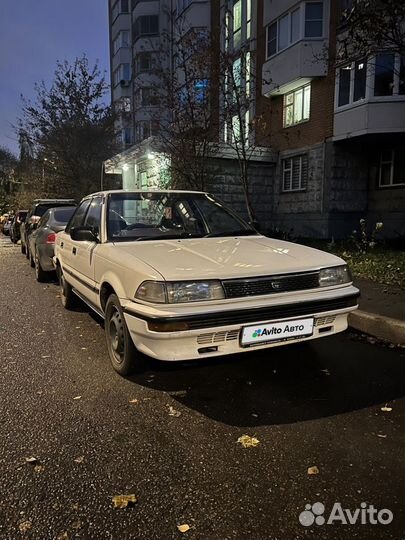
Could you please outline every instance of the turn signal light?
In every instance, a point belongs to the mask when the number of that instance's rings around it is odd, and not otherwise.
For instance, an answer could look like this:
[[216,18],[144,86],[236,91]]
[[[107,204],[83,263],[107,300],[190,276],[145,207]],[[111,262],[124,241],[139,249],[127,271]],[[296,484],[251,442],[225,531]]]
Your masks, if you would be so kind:
[[187,322],[175,322],[177,321],[169,322],[148,321],[148,326],[149,330],[156,332],[168,332],[185,331],[189,329]]

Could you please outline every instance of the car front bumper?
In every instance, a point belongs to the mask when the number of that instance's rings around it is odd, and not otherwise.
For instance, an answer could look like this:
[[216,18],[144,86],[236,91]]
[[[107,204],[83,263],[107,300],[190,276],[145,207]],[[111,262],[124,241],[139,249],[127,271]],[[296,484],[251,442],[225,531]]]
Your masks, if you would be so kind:
[[[229,309],[229,304],[226,310],[172,315],[135,313],[131,304],[124,306],[124,316],[133,341],[138,350],[149,356],[160,360],[177,361],[232,354],[278,346],[301,341],[307,341],[335,334],[346,330],[348,314],[358,307],[357,300],[360,291],[351,286],[328,292],[323,296],[319,291],[294,302],[283,303],[279,301],[268,303],[264,306]],[[276,322],[296,321],[314,317],[313,333],[309,335],[245,346],[241,344],[241,334],[244,327]],[[187,329],[177,330],[182,327]]]

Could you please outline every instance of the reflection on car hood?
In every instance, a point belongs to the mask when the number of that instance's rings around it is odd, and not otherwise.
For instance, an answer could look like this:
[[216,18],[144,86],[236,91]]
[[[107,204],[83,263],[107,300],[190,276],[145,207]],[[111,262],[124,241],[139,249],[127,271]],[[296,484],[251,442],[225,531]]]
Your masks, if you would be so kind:
[[232,237],[191,239],[116,243],[114,252],[121,251],[123,259],[127,257],[135,257],[150,265],[156,270],[167,280],[182,280],[214,278],[224,279],[229,278],[272,275],[318,269],[321,267],[338,265],[344,263],[341,259],[331,254],[301,245],[259,236],[251,237]]

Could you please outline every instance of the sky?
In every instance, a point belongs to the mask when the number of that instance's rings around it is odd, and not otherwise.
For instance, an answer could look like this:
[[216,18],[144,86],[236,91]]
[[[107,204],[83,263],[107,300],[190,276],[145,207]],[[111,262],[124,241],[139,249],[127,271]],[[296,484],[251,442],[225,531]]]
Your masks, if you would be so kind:
[[[0,145],[18,154],[18,143],[12,126],[21,113],[21,94],[28,98],[34,98],[34,84],[43,80],[49,85],[53,78],[57,60],[72,60],[86,52],[91,67],[98,59],[101,70],[107,72],[106,77],[109,82],[108,19],[108,0],[0,0]],[[106,101],[110,100],[107,94]]]

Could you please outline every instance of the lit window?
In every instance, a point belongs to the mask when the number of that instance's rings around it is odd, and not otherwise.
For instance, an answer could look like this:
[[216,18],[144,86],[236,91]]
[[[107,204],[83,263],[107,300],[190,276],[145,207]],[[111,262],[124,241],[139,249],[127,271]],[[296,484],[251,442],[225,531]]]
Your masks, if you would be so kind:
[[251,38],[251,14],[252,8],[251,1],[253,0],[247,0],[246,7],[246,38],[249,39]]
[[300,123],[309,119],[310,115],[311,85],[309,84],[284,96],[284,127],[289,127]]
[[250,51],[246,52],[245,61],[245,89],[246,97],[247,97],[251,96],[250,95],[251,75]]
[[234,49],[240,48],[241,40],[241,0],[233,0],[234,3],[233,8],[233,45]]
[[240,120],[238,115],[234,115],[232,118],[232,142],[240,142],[241,135],[241,131]]
[[282,160],[282,191],[285,192],[302,191],[306,189],[308,176],[308,157],[305,155],[301,155],[285,159]]

